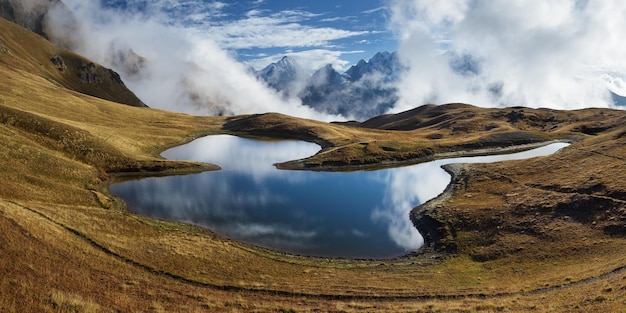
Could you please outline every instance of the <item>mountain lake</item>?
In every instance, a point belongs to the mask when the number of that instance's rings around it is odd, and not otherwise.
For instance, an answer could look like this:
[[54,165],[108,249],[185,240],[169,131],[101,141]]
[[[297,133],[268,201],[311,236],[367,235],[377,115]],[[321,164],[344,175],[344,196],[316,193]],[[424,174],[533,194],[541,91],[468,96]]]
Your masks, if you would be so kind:
[[278,170],[272,164],[311,156],[321,150],[318,145],[300,141],[261,141],[226,135],[217,135],[200,138],[188,144],[165,151],[162,156],[169,159],[200,161],[220,165],[221,170],[189,175],[147,178],[110,185],[112,193],[125,200],[132,212],[159,219],[185,222],[203,227],[233,239],[284,252],[310,256],[379,259],[398,257],[417,249],[423,244],[423,239],[408,217],[412,208],[440,194],[450,182],[450,175],[440,167],[446,163],[480,163],[529,158],[553,153],[569,144],[556,143],[519,153],[488,156],[445,159],[415,165],[371,171],[325,172]]

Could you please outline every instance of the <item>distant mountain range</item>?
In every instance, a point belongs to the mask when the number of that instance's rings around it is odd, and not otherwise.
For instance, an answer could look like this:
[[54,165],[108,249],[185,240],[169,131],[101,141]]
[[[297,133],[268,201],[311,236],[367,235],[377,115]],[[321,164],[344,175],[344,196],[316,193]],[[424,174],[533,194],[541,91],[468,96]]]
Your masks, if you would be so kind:
[[395,104],[398,98],[394,83],[397,79],[402,69],[396,53],[384,52],[379,52],[368,61],[361,60],[342,74],[337,71],[329,64],[308,75],[304,71],[293,58],[286,56],[279,61],[271,64],[261,70],[253,72],[257,78],[265,83],[268,87],[273,88],[287,97],[299,97],[304,104],[322,112],[333,114],[339,114],[358,119],[364,119],[384,113]]

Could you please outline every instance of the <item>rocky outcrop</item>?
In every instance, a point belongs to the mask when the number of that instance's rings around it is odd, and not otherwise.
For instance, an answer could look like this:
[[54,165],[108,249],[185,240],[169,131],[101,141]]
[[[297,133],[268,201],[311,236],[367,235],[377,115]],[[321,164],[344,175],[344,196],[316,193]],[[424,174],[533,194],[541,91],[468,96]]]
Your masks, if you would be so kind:
[[40,35],[45,36],[44,27],[44,21],[51,6],[59,2],[58,0],[32,0],[28,1],[18,0],[0,0],[0,17],[4,18],[28,29]]
[[56,67],[58,71],[63,72],[67,69],[67,68],[64,61],[62,57],[58,55],[56,55],[50,58],[50,62]]
[[2,45],[0,49],[0,63],[13,68],[29,71],[33,71],[60,86],[81,93],[107,100],[123,104],[140,107],[147,107],[132,91],[128,89],[117,73],[75,53],[60,48],[43,38],[26,29],[4,19],[0,19],[0,41]]
[[126,77],[133,78],[140,74],[143,69],[147,66],[148,60],[134,52],[131,48],[122,45],[116,42],[113,42],[110,48],[111,53],[110,60],[110,64],[115,68],[119,69],[122,74]]
[[120,103],[138,107],[147,107],[132,91],[128,89],[118,73],[110,69],[106,68],[80,56],[69,52],[62,52],[51,57],[50,62],[59,72],[64,78],[63,83],[70,88],[92,96]]
[[33,32],[44,37],[60,47],[67,49],[72,49],[76,48],[77,44],[72,38],[71,34],[79,30],[78,22],[73,14],[65,5],[61,0],[30,0],[26,1],[20,0],[0,0],[0,17],[8,20],[28,29]]

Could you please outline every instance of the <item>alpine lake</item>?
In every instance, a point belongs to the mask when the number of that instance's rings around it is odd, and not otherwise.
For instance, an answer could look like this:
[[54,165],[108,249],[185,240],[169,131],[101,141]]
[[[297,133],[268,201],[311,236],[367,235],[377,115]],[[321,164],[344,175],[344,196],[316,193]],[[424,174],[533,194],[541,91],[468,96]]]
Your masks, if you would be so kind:
[[184,222],[200,226],[230,238],[282,252],[308,256],[368,259],[381,259],[399,257],[417,249],[423,245],[423,239],[409,218],[409,212],[415,207],[439,195],[450,182],[450,175],[440,167],[446,163],[482,163],[529,158],[551,154],[568,145],[567,143],[555,143],[519,153],[486,156],[445,159],[414,165],[370,171],[328,172],[279,170],[272,164],[308,157],[320,151],[319,145],[300,141],[262,141],[227,135],[201,137],[191,143],[162,152],[162,156],[168,159],[200,161],[220,165],[221,170],[189,175],[147,178],[110,185],[111,192],[126,201],[131,212],[159,219]]

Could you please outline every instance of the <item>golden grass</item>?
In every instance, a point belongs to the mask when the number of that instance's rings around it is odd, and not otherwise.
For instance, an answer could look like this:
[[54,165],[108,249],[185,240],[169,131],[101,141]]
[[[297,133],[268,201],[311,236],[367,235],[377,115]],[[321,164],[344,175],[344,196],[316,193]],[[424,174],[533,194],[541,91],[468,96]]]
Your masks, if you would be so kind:
[[79,313],[95,313],[100,311],[100,306],[97,304],[87,300],[84,300],[81,296],[73,294],[69,294],[59,291],[53,291],[50,297],[50,299],[53,309],[58,312]]
[[[430,105],[407,112],[377,118],[361,123],[350,122],[351,128],[342,123],[327,123],[290,117],[276,113],[233,117],[226,121],[224,129],[239,135],[268,136],[297,139],[318,143],[323,149],[315,155],[307,158],[278,164],[280,168],[289,169],[328,170],[345,170],[370,169],[418,163],[440,158],[493,154],[504,149],[512,152],[528,149],[532,146],[550,141],[579,141],[594,133],[621,126],[625,120],[623,111],[590,109],[575,111],[561,111],[545,109],[481,109],[465,104],[449,104],[438,107]],[[369,128],[373,126],[407,128],[402,131]],[[381,118],[385,123],[375,121]]]
[[[435,312],[618,311],[626,306],[625,242],[622,235],[608,236],[603,230],[619,216],[619,206],[608,214],[594,216],[595,225],[574,221],[552,221],[545,216],[528,226],[541,232],[527,234],[471,228],[502,213],[501,224],[513,230],[520,226],[510,214],[510,207],[530,210],[519,219],[524,221],[546,204],[570,203],[562,191],[598,186],[579,179],[593,174],[605,191],[593,195],[620,198],[624,189],[622,181],[610,179],[609,172],[624,178],[623,150],[613,143],[621,139],[619,130],[588,139],[564,153],[538,160],[472,166],[467,186],[446,203],[445,218],[457,228],[458,255],[427,254],[392,260],[376,261],[309,258],[282,254],[235,242],[194,226],[151,219],[128,212],[120,201],[109,194],[105,185],[118,175],[147,175],[213,169],[205,164],[162,160],[157,154],[161,150],[208,134],[227,133],[298,138],[318,142],[326,148],[313,162],[403,158],[402,154],[432,148],[444,152],[459,144],[485,142],[489,133],[468,134],[472,120],[456,119],[457,134],[444,127],[410,131],[383,131],[291,118],[275,114],[231,118],[195,116],[120,105],[61,88],[47,68],[49,55],[59,52],[25,35],[10,38],[2,33],[0,57],[0,183],[0,307],[6,312],[135,312],[139,311],[188,312],[305,312],[328,311]],[[563,122],[546,138],[570,137],[579,125]],[[537,131],[529,125],[515,125],[498,121],[499,129]],[[597,111],[570,113],[587,124]],[[479,125],[496,111],[475,109]],[[614,124],[621,113],[607,111],[603,121]],[[27,50],[17,41],[36,42]],[[574,161],[583,163],[588,170],[581,171]],[[476,257],[498,255],[480,262]]]

